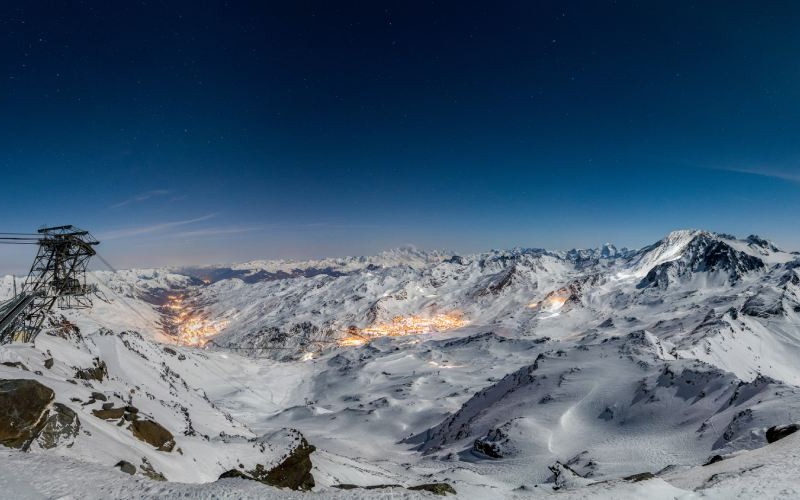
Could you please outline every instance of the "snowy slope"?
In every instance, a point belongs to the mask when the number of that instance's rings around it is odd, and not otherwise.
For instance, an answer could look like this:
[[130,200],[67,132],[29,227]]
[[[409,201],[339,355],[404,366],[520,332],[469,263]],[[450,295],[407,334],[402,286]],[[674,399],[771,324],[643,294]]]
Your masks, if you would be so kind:
[[[0,364],[1,378],[36,377],[56,389],[58,400],[78,412],[92,434],[55,450],[32,450],[32,455],[68,457],[66,469],[90,462],[106,468],[121,458],[139,464],[144,457],[170,480],[206,484],[240,463],[274,463],[285,449],[286,428],[298,429],[318,450],[311,455],[317,493],[343,495],[414,495],[405,489],[339,491],[336,485],[414,485],[447,481],[465,498],[550,495],[563,482],[558,494],[570,497],[693,497],[701,484],[666,474],[637,484],[619,478],[645,472],[696,470],[712,456],[740,453],[764,461],[765,428],[795,421],[800,413],[800,257],[753,235],[745,239],[704,231],[677,231],[641,250],[618,249],[609,243],[596,249],[555,252],[538,249],[497,250],[473,255],[452,255],[405,249],[374,256],[306,261],[256,261],[235,266],[121,271],[92,275],[109,302],[98,301],[91,311],[60,311],[85,334],[82,340],[41,335],[34,346],[0,346],[2,360],[39,366],[50,351],[56,366],[40,375]],[[125,430],[94,421],[86,402],[91,388],[133,399],[133,405],[171,430],[184,456],[145,449]],[[169,306],[176,295],[187,317],[214,324],[204,349],[176,345]],[[427,325],[443,315],[460,318],[454,325],[413,331],[413,336],[379,336],[402,317]],[[96,357],[107,363],[110,379],[87,387],[66,381],[76,367],[90,367]],[[239,488],[237,481],[225,480],[208,492]],[[732,479],[721,481],[719,493],[743,486]],[[11,296],[10,277],[0,282],[0,296]],[[177,491],[200,496],[200,490],[175,486]],[[264,436],[272,447],[253,447]]]

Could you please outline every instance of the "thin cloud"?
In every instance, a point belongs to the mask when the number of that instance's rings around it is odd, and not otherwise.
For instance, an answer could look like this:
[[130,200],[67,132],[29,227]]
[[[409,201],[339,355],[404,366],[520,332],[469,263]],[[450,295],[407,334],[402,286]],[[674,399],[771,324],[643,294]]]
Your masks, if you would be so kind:
[[174,191],[163,189],[155,189],[157,190],[152,190],[141,193],[123,201],[110,206],[111,209],[123,207],[130,204],[143,202],[154,197],[165,196],[170,194]]
[[186,220],[166,222],[157,224],[120,229],[98,234],[98,239],[105,240],[109,240],[132,237],[161,232],[166,230],[207,220],[216,216],[218,214],[210,214],[200,217]]
[[258,231],[264,229],[263,227],[232,227],[228,228],[220,227],[215,227],[211,228],[201,229],[180,232],[173,235],[175,237],[200,237],[222,235],[246,233]]
[[294,224],[288,224],[283,227],[309,228],[332,229],[364,229],[385,227],[385,226],[374,224],[355,224],[335,223],[320,222],[316,223]]
[[741,167],[711,167],[715,170],[720,170],[755,175],[789,181],[796,183],[800,183],[800,172],[793,172],[781,169],[767,168]]

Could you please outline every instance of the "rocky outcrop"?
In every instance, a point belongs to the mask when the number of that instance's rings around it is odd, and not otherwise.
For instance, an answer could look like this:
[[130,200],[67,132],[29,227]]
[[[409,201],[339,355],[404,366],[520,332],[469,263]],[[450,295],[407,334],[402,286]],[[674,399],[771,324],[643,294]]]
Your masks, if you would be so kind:
[[[445,496],[449,494],[457,495],[457,492],[453,487],[447,483],[428,483],[419,485],[407,487],[406,490],[417,491],[427,491],[436,495]],[[346,483],[334,485],[332,486],[335,488],[346,490],[362,489],[367,490],[373,490],[399,488],[403,488],[403,486],[398,484],[382,484],[362,486]]]
[[766,432],[766,438],[768,443],[772,443],[779,440],[784,438],[794,433],[800,429],[800,424],[794,423],[793,424],[774,426],[769,428]]
[[108,376],[107,368],[105,362],[96,357],[94,360],[94,366],[90,368],[80,369],[76,370],[75,377],[76,379],[101,381]]
[[428,483],[415,486],[408,487],[407,490],[418,491],[427,491],[437,495],[444,496],[450,494],[456,495],[457,493],[455,489],[450,485],[446,483]]
[[759,291],[759,293],[748,298],[742,306],[741,312],[749,316],[768,319],[772,317],[781,316],[785,314],[783,303],[783,294],[775,290],[765,289]]
[[92,392],[91,395],[91,399],[96,401],[98,400],[103,401],[107,401],[107,397],[105,394],[98,392]]
[[141,420],[138,419],[133,421],[130,427],[134,437],[155,447],[160,451],[171,452],[176,444],[173,436],[168,430],[158,423],[149,419]]
[[111,408],[107,408],[92,410],[92,414],[97,417],[106,420],[116,420],[122,418],[125,413],[125,409],[121,407],[122,408],[113,408],[113,403]]
[[257,464],[253,470],[248,471],[230,470],[222,474],[219,478],[240,478],[258,481],[268,485],[306,491],[312,489],[315,485],[315,481],[311,473],[312,465],[310,455],[316,448],[308,443],[303,436],[299,434],[299,442],[289,453],[287,457],[277,466],[268,470],[261,464]]
[[157,471],[147,459],[146,457],[142,457],[142,463],[139,467],[143,475],[154,481],[167,481],[166,477],[161,473]]
[[49,388],[34,380],[9,379],[11,380],[0,380],[0,444],[9,447],[26,450],[48,422],[49,407],[54,398],[54,392]]
[[510,438],[506,431],[510,424],[509,422],[497,428],[489,430],[486,435],[477,439],[473,443],[473,450],[491,458],[502,458],[513,454],[512,448],[510,442]]
[[18,368],[23,370],[24,371],[29,371],[29,370],[22,362],[16,361],[18,362],[4,362],[0,363],[1,364],[6,366]]
[[592,483],[592,481],[583,477],[567,465],[561,463],[561,462],[557,462],[553,465],[548,467],[552,474],[551,480],[554,483],[553,490],[569,490],[582,487]]
[[638,285],[638,289],[652,287],[666,289],[673,281],[687,278],[696,273],[725,273],[729,282],[735,283],[744,275],[751,272],[765,269],[765,263],[759,258],[735,249],[709,233],[701,233],[690,241],[683,250],[680,258],[661,263],[651,268],[647,274]]
[[491,458],[502,458],[503,456],[497,444],[490,441],[485,441],[480,438],[474,441],[473,446],[473,450],[483,455],[487,456]]
[[80,430],[81,424],[77,414],[70,408],[60,403],[54,403],[52,409],[49,413],[44,426],[36,439],[37,444],[43,448],[50,449],[62,444],[68,447],[72,446]]
[[644,473],[639,473],[624,477],[622,479],[629,482],[637,482],[644,481],[652,479],[656,477],[653,473],[649,472],[642,472]]

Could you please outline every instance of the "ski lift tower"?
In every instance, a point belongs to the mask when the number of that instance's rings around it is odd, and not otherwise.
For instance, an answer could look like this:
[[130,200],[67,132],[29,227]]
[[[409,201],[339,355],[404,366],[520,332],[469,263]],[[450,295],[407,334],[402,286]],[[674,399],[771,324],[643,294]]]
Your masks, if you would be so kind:
[[64,309],[90,308],[92,304],[91,296],[95,291],[95,287],[86,283],[86,271],[90,258],[96,254],[94,247],[99,244],[88,232],[70,225],[40,228],[36,236],[27,239],[39,246],[36,256],[20,293],[7,303],[0,305],[0,343],[8,343],[12,341],[32,342],[40,332],[46,318],[54,306]]

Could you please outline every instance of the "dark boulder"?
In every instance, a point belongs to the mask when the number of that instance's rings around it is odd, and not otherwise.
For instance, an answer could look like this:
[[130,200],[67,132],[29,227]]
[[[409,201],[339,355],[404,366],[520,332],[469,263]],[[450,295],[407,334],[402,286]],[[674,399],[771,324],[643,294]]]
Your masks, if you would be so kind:
[[121,471],[127,474],[132,475],[136,473],[136,466],[124,460],[121,460],[114,466],[120,468]]
[[230,470],[221,474],[220,479],[233,477],[254,480],[273,486],[305,491],[310,490],[315,486],[315,481],[311,473],[312,465],[310,455],[316,448],[308,443],[303,436],[299,434],[299,441],[280,464],[273,468],[268,470],[261,464],[257,464],[253,470],[243,472],[235,469]]
[[793,424],[783,425],[770,427],[766,432],[766,438],[768,443],[772,443],[779,440],[784,438],[800,429],[800,424],[794,423]]
[[48,409],[54,398],[54,392],[49,388],[34,380],[10,379],[12,380],[0,380],[0,444],[9,447],[27,450],[31,443],[47,423]]
[[68,447],[71,447],[79,433],[81,424],[77,414],[70,408],[60,403],[54,403],[53,408],[48,417],[36,440],[39,445],[43,448],[48,449],[54,448],[60,444],[64,444]]
[[[160,451],[171,452],[176,444],[173,436],[168,430],[158,423],[147,418],[146,420],[134,420],[131,425],[130,429],[136,438],[153,446]],[[124,407],[120,409],[124,411]]]
[[92,392],[91,394],[91,398],[97,400],[103,401],[107,401],[107,397],[105,394],[98,392]]
[[[124,408],[113,408],[113,403],[105,403],[102,410],[92,410],[93,415],[99,418],[106,420],[116,420],[122,418],[125,412]],[[107,404],[112,404],[112,408],[105,408]]]

